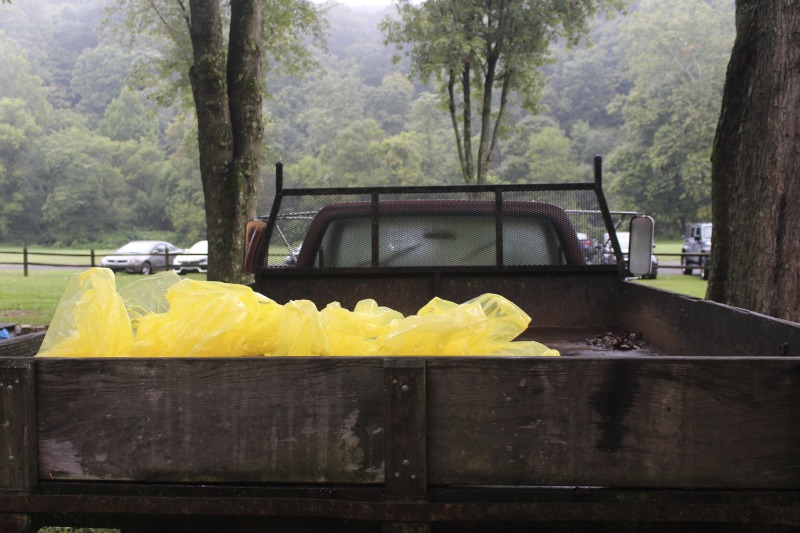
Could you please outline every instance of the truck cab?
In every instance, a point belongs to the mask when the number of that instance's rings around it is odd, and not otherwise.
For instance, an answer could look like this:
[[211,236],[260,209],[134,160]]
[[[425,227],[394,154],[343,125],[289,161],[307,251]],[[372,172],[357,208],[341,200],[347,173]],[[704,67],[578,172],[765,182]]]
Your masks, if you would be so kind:
[[[414,313],[434,296],[462,300],[492,291],[516,301],[538,302],[546,286],[558,287],[560,277],[585,279],[574,299],[585,299],[584,289],[594,298],[607,279],[611,284],[622,278],[652,275],[652,220],[633,212],[609,211],[603,192],[600,162],[597,158],[594,180],[580,183],[398,187],[284,188],[282,166],[276,166],[276,193],[270,213],[247,224],[244,271],[254,276],[253,288],[280,302],[305,298],[323,306],[334,300],[349,308],[365,297],[378,300],[404,313]],[[633,220],[645,222],[644,240],[631,238],[631,259],[642,255],[643,261],[631,261],[617,238],[617,227],[627,235]],[[531,304],[525,312],[537,311]],[[571,320],[580,315],[571,310]],[[559,318],[550,312],[553,321]]]

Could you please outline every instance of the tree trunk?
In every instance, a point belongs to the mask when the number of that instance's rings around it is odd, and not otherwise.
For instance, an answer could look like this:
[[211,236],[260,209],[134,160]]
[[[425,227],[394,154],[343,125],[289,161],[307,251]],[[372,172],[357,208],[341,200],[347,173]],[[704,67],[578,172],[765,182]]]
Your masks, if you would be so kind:
[[231,255],[222,260],[224,279],[246,281],[242,263],[245,243],[244,225],[256,215],[257,187],[260,179],[263,142],[262,97],[262,35],[263,21],[262,0],[231,0],[231,27],[228,57],[228,81],[234,149],[230,181],[232,185],[229,223],[225,227],[225,231],[234,245]]
[[712,158],[713,258],[708,294],[709,299],[794,321],[800,321],[800,264],[797,253],[800,248],[800,133],[800,1],[778,2],[758,0],[738,0],[736,17],[737,35],[728,69],[721,113]]
[[244,225],[254,214],[256,197],[255,188],[260,172],[260,153],[262,137],[260,77],[261,73],[261,52],[260,43],[262,23],[261,3],[257,0],[232,0],[231,5],[231,28],[229,49],[226,54],[222,36],[222,24],[218,0],[190,0],[190,32],[193,50],[193,64],[190,70],[190,78],[198,121],[198,138],[201,176],[204,193],[209,251],[208,279],[231,282],[245,281],[242,265],[244,242]]

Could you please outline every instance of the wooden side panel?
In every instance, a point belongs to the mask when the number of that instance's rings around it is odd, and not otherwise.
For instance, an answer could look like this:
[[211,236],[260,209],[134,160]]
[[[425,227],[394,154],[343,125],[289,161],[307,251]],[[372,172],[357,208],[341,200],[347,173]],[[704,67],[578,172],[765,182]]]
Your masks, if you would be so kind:
[[34,414],[35,414],[33,386],[33,370],[30,358],[14,357],[0,357],[0,489],[31,490],[36,482],[36,432]]
[[351,310],[359,300],[369,298],[407,315],[416,313],[435,296],[459,303],[486,293],[495,293],[506,297],[530,315],[534,327],[584,328],[589,327],[609,328],[619,326],[619,293],[621,286],[617,272],[599,270],[592,272],[567,272],[547,271],[532,273],[506,271],[496,272],[443,271],[439,272],[398,271],[379,273],[366,271],[333,273],[324,271],[303,275],[278,272],[269,277],[265,276],[253,285],[254,289],[282,304],[290,300],[310,299],[320,308],[336,300]]
[[383,481],[383,363],[381,359],[293,358],[118,359],[37,359],[37,374],[40,477],[44,479],[166,481],[369,483]]
[[480,276],[451,273],[442,277],[440,297],[460,303],[485,293],[501,294],[525,311],[531,318],[531,327],[583,328],[587,327],[610,328],[619,326],[618,291],[620,284],[617,273],[612,271],[591,273],[543,273],[536,275],[512,273],[491,276],[487,275]]
[[800,479],[800,361],[786,358],[737,359],[719,358],[608,358],[429,360],[427,368],[428,416],[428,480],[432,485],[464,484],[700,488],[799,488]]
[[38,352],[47,332],[42,331],[15,337],[5,340],[0,341],[0,356],[5,357],[33,357]]
[[622,322],[629,331],[642,332],[646,341],[673,355],[722,356],[800,356],[800,324],[779,320],[746,310],[651,288],[634,283],[622,283],[623,302],[620,313]]

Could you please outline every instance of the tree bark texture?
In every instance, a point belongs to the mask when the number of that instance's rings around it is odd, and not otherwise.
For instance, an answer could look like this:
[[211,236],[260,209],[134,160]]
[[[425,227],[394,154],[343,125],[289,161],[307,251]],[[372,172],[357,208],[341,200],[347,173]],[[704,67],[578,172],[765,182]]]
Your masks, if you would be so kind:
[[709,299],[793,321],[800,321],[800,207],[800,0],[737,0],[736,15],[737,35],[728,69],[721,114],[712,156],[713,258],[708,294]]
[[198,137],[201,175],[205,201],[209,258],[208,279],[231,282],[244,281],[242,266],[245,222],[254,216],[256,198],[255,187],[260,174],[260,153],[263,135],[260,88],[262,15],[261,2],[257,0],[232,0],[229,48],[225,50],[220,4],[217,0],[190,0],[190,32],[193,50],[193,64],[190,70],[190,78],[198,121]]
[[259,0],[232,0],[231,5],[231,26],[227,72],[232,129],[234,145],[233,162],[230,179],[232,184],[230,212],[232,225],[227,226],[225,238],[229,238],[235,243],[233,262],[224,257],[223,263],[226,268],[226,278],[235,280],[243,278],[242,261],[245,242],[244,225],[256,215],[257,187],[260,178],[263,141],[262,96],[262,54],[263,2]]

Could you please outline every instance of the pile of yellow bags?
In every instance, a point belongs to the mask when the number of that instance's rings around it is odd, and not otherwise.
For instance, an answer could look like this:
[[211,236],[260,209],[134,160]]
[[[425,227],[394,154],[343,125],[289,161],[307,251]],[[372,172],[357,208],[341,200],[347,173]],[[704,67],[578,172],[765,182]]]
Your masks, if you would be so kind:
[[361,300],[351,312],[335,302],[320,310],[309,300],[294,301],[281,305],[243,285],[182,279],[171,271],[147,277],[117,291],[114,274],[109,269],[93,268],[73,276],[57,308],[38,356],[90,357],[123,356],[143,357],[164,356],[367,356],[507,355],[526,356],[558,356],[559,352],[534,341],[513,341],[529,326],[530,317],[508,300],[496,294],[486,294],[462,304],[434,298],[415,315],[407,317],[372,300]]

